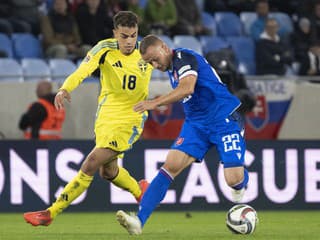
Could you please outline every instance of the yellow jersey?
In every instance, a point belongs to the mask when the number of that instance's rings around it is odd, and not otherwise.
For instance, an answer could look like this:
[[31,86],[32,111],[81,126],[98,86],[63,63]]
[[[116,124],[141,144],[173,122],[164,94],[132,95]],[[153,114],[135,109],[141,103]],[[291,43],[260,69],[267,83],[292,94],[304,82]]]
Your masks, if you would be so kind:
[[99,66],[100,70],[100,76],[101,90],[98,101],[99,102],[98,111],[102,108],[109,109],[106,113],[107,116],[119,119],[131,117],[141,117],[141,115],[133,111],[133,105],[148,98],[149,84],[152,71],[152,66],[144,62],[140,54],[137,43],[133,52],[129,55],[122,54],[119,49],[117,40],[112,38],[101,41],[89,51],[87,55],[75,72],[74,72],[66,79],[61,88],[67,90],[69,93],[75,89],[85,78],[90,76]]

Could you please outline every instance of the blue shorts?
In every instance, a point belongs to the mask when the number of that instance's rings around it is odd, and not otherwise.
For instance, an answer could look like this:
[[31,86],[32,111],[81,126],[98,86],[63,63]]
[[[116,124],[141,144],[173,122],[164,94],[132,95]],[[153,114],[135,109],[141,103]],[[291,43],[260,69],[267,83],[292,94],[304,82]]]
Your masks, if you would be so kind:
[[206,126],[186,121],[183,126],[179,136],[175,141],[171,147],[171,149],[177,149],[197,159],[196,162],[201,162],[208,151],[211,147],[215,146],[218,152],[221,161],[224,165],[224,168],[244,166],[244,158],[246,147],[244,137],[243,119],[238,113],[234,113],[214,126]]

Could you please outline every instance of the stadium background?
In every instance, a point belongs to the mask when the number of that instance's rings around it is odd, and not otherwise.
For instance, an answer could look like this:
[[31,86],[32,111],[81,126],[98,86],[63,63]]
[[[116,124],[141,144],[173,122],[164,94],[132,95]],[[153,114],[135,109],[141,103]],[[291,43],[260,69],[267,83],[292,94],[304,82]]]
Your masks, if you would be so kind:
[[[64,185],[79,167],[85,155],[93,145],[93,124],[99,86],[95,79],[90,79],[72,93],[72,105],[67,104],[67,116],[63,131],[64,140],[57,142],[24,141],[17,127],[19,117],[30,102],[36,100],[34,92],[37,78],[48,78],[53,82],[56,90],[61,85],[61,81],[77,65],[69,62],[69,67],[60,67],[65,72],[56,73],[49,60],[43,60],[48,71],[40,74],[24,64],[22,60],[31,57],[27,56],[23,58],[14,58],[8,61],[2,59],[0,79],[0,131],[2,139],[0,143],[0,211],[24,211],[46,207],[55,197],[59,188]],[[256,183],[257,197],[246,202],[260,209],[317,209],[320,201],[319,174],[319,161],[320,115],[318,111],[320,101],[318,79],[292,75],[285,77],[247,75],[248,84],[259,100],[256,111],[246,116],[247,124],[248,154],[246,161],[250,161],[250,157],[255,156],[255,164],[248,166],[249,171],[256,174],[257,179]],[[154,172],[149,173],[146,167],[149,158],[154,158],[158,154],[146,155],[149,149],[159,149],[165,151],[169,148],[171,141],[179,130],[183,116],[180,104],[173,105],[151,112],[143,138],[132,151],[128,152],[125,162],[136,177],[152,179]],[[213,151],[207,156],[208,168],[212,175],[211,182],[217,192],[216,197],[212,199],[202,192],[183,203],[180,198],[185,185],[189,180],[190,169],[179,178],[173,187],[177,189],[177,198],[164,205],[163,210],[203,210],[204,202],[213,210],[224,210],[232,205],[219,183],[217,157]],[[112,211],[121,207],[134,208],[133,200],[112,199],[112,189],[96,177],[94,186],[72,211]],[[154,74],[150,87],[150,98],[166,92],[171,88],[162,74]],[[59,154],[64,151],[71,152],[63,162],[59,165]],[[268,178],[264,170],[275,164],[274,172],[268,172],[272,177]],[[273,186],[274,194],[267,195],[266,190],[268,185]],[[274,195],[284,194],[284,199],[277,199]],[[97,191],[102,197],[97,204]],[[199,180],[194,182],[200,187],[203,182]],[[195,47],[202,49],[200,41]],[[158,158],[157,168],[163,159]],[[13,70],[10,61],[16,64]],[[268,155],[271,150],[276,156]],[[134,159],[134,164],[129,162]]]

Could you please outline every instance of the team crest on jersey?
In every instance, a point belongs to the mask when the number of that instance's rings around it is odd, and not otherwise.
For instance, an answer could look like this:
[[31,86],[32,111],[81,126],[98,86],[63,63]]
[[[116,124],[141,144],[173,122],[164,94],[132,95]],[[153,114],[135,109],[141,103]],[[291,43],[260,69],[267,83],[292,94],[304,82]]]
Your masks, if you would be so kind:
[[185,139],[180,137],[176,140],[175,145],[177,146],[181,145],[183,142],[184,140]]
[[172,113],[172,104],[168,104],[168,105],[161,106],[151,111],[151,115],[152,119],[160,125],[165,125],[168,121],[169,120]]
[[267,98],[263,95],[257,95],[256,98],[256,105],[251,112],[246,115],[246,120],[247,122],[251,127],[257,131],[261,130],[265,127],[269,120],[269,112],[268,105],[266,99]]
[[138,66],[141,72],[144,73],[146,72],[147,68],[147,63],[142,59],[141,58],[138,62]]

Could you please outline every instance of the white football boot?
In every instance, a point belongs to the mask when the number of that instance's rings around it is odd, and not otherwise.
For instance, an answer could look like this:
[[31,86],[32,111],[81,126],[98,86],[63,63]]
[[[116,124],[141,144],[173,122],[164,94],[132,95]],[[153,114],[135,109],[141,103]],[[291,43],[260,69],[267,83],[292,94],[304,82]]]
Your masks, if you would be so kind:
[[245,192],[245,188],[241,188],[243,189],[237,190],[233,189],[231,190],[233,202],[236,203],[242,202],[241,201],[243,197]]
[[116,218],[119,223],[127,230],[130,235],[138,235],[142,234],[142,230],[141,223],[139,219],[136,215],[132,214],[128,214],[121,210],[119,210],[116,214]]

